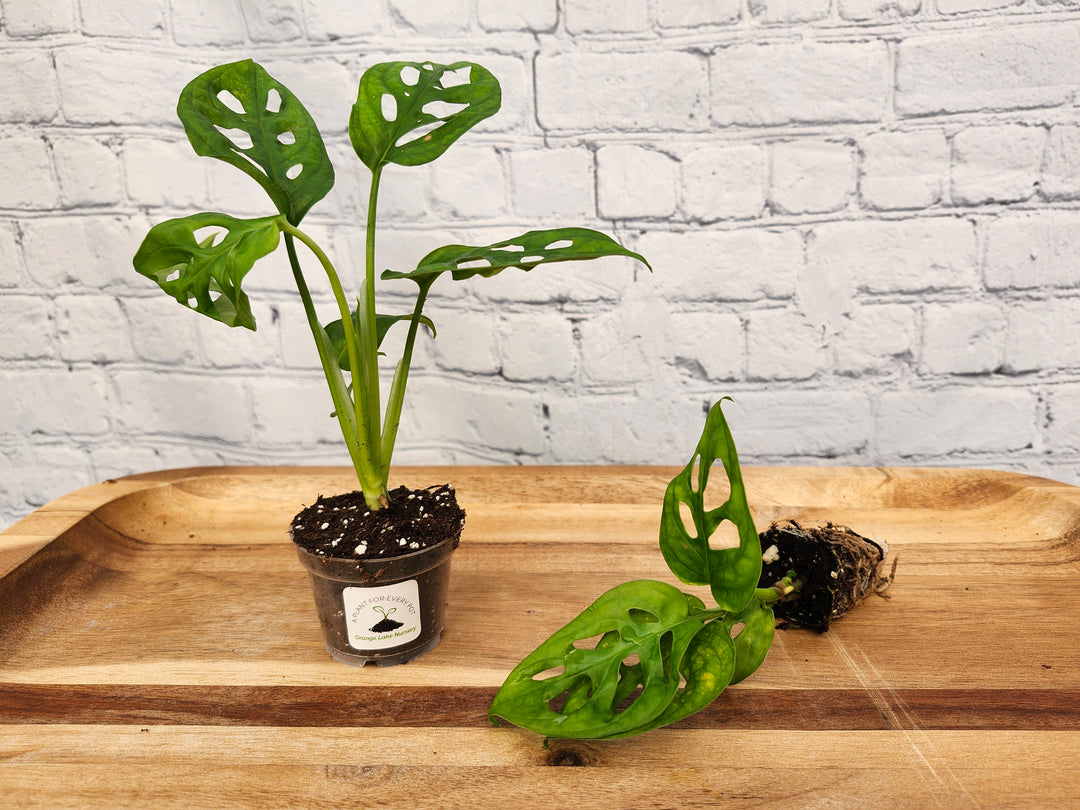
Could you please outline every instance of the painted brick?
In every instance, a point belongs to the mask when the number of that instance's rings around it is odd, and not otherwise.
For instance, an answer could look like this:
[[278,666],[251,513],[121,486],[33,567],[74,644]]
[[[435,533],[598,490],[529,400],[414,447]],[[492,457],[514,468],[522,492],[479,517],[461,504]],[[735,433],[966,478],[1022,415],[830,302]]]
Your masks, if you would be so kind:
[[647,0],[565,0],[565,22],[567,31],[573,34],[633,33],[646,31],[649,25]]
[[740,457],[790,458],[795,457],[829,459],[860,452],[870,443],[873,427],[870,403],[864,393],[851,391],[806,391],[777,389],[743,392],[735,395],[733,403],[724,409],[733,433],[737,438]]
[[768,170],[765,150],[757,146],[736,146],[732,147],[705,147],[691,152],[682,161],[683,210],[689,218],[707,222],[730,218],[753,218],[762,214],[765,203],[765,187]]
[[237,0],[190,0],[172,7],[172,25],[174,38],[178,45],[199,46],[220,46],[239,45],[244,42],[246,33],[241,5]]
[[747,345],[747,366],[750,379],[777,380],[799,380],[811,378],[824,370],[827,363],[827,356],[820,331],[814,324],[796,313],[780,309],[755,310],[748,314]]
[[332,55],[322,58],[304,55],[290,58],[267,58],[260,62],[271,75],[288,87],[310,113],[324,137],[330,140],[334,133],[346,133],[351,109],[356,99],[358,80],[354,78],[347,65]]
[[632,383],[640,380],[642,368],[655,368],[654,377],[670,377],[671,369],[665,366],[656,369],[658,358],[669,356],[673,346],[667,311],[662,304],[654,300],[642,300],[635,294],[618,309],[593,316],[580,324],[581,367],[589,382],[603,384]]
[[434,358],[439,367],[450,371],[489,375],[497,374],[500,367],[496,335],[496,319],[491,315],[458,311],[442,313],[437,323],[438,334],[434,344]]
[[90,460],[85,450],[68,443],[56,444],[33,444],[31,452],[18,453],[11,470],[16,481],[15,488],[19,491],[23,500],[32,507],[39,507],[60,496],[87,485],[92,482]]
[[442,36],[453,35],[467,31],[472,17],[471,4],[468,0],[448,0],[433,5],[429,0],[389,0],[389,6],[392,14],[395,19],[418,33]]
[[916,313],[909,306],[901,305],[883,304],[855,306],[844,321],[838,335],[829,344],[835,369],[842,374],[855,375],[896,372],[913,356],[918,333]]
[[796,141],[775,144],[772,149],[770,195],[771,204],[779,211],[794,214],[838,211],[844,208],[855,189],[855,154],[852,148],[844,144],[819,141]]
[[593,155],[589,150],[582,148],[566,149],[546,149],[511,152],[509,162],[512,181],[512,208],[518,215],[548,221],[556,217],[571,219],[595,216],[595,183],[593,177]]
[[245,441],[250,437],[252,418],[246,390],[241,380],[227,376],[173,372],[165,374],[141,370],[123,370],[115,373],[113,380],[117,399],[114,416],[120,429],[134,434],[154,434],[183,436],[188,439],[205,439],[233,442]]
[[558,18],[557,0],[477,0],[477,14],[480,25],[486,30],[499,31],[520,30],[534,32],[549,32],[556,26]]
[[52,153],[60,188],[65,201],[72,206],[101,206],[120,203],[123,198],[123,192],[119,160],[107,144],[90,137],[66,137],[53,140]]
[[567,130],[625,129],[630,130],[700,130],[706,126],[705,99],[707,84],[706,66],[703,60],[690,53],[663,51],[649,54],[646,59],[640,54],[618,53],[569,53],[550,56],[541,55],[536,59],[537,111],[540,124],[546,129]]
[[195,360],[199,353],[196,326],[197,319],[202,316],[190,311],[162,292],[151,298],[129,296],[121,301],[124,316],[130,329],[130,342],[137,357],[148,362],[172,365],[183,365]]
[[987,230],[986,266],[985,271],[986,285],[992,289],[1026,289],[1038,287],[1074,287],[1080,284],[1080,215],[1074,212],[1049,212],[1003,216],[991,222]]
[[203,69],[195,64],[155,54],[116,50],[104,51],[96,47],[84,46],[56,51],[55,58],[62,110],[67,121],[76,124],[102,124],[123,123],[162,127],[177,127],[175,111],[177,99],[183,87]]
[[1035,417],[1037,398],[1032,392],[997,388],[953,387],[938,390],[887,392],[882,394],[876,414],[876,437],[879,451],[900,458],[920,457],[938,459],[954,454],[1016,451],[1032,446],[1035,441]]
[[342,39],[369,35],[382,31],[386,25],[382,4],[366,3],[357,3],[352,0],[303,0],[302,7],[307,36],[311,40],[332,42]]
[[431,185],[429,189],[433,212],[437,215],[457,219],[473,218],[478,219],[489,219],[504,213],[507,209],[507,190],[500,158],[494,149],[482,147],[460,147],[444,153],[439,162],[431,165]]
[[1005,370],[1016,373],[1080,368],[1080,299],[1069,299],[1018,303],[1007,312],[1008,328],[1005,352]]
[[788,23],[807,22],[824,19],[828,15],[830,6],[829,0],[749,0],[749,10],[752,16],[763,23]]
[[409,442],[419,437],[444,443],[453,443],[466,449],[499,448],[502,452],[516,456],[537,456],[544,452],[545,444],[542,404],[539,396],[518,389],[492,388],[464,384],[459,376],[449,379],[418,377],[410,381],[409,401],[406,406],[398,440]]
[[996,304],[973,302],[927,305],[924,310],[923,340],[921,362],[923,370],[932,374],[988,374],[1000,368],[1004,358],[1006,326],[1004,314]]
[[838,7],[839,14],[842,19],[861,22],[893,20],[918,14],[923,7],[923,0],[839,0]]
[[67,361],[86,361],[102,363],[130,360],[133,354],[124,314],[117,298],[94,295],[66,296],[56,298],[58,337],[61,357]]
[[[48,288],[80,286],[90,289],[100,289],[112,286],[143,286],[132,266],[132,257],[145,232],[142,221],[120,216],[90,216],[59,216],[29,220],[22,223],[24,259],[30,276],[35,283]],[[72,256],[79,256],[77,264],[71,261]]]
[[56,357],[55,319],[51,302],[40,298],[22,295],[2,295],[0,299],[0,359],[15,360],[40,360]]
[[110,427],[106,414],[110,412],[105,383],[99,371],[83,369],[70,370],[66,367],[5,371],[5,384],[0,387],[0,412],[5,415],[0,427],[0,433],[15,436],[31,436],[37,434],[64,436],[101,435]]
[[961,14],[971,12],[982,12],[1016,7],[1022,5],[1023,0],[936,0],[936,6],[938,11],[943,14]]
[[1047,443],[1052,453],[1071,452],[1080,451],[1080,385],[1071,384],[1053,387],[1047,395],[1047,414],[1049,423],[1046,432]]
[[1041,169],[1040,192],[1050,199],[1074,199],[1080,196],[1080,126],[1066,125],[1059,125],[1051,128]]
[[808,41],[803,43],[744,44],[720,48],[711,58],[713,120],[720,125],[739,124],[753,126],[773,125],[796,122],[863,122],[879,120],[883,117],[889,83],[887,50],[883,42],[827,43]]
[[823,273],[822,280],[845,276],[854,280],[857,288],[874,293],[916,292],[967,288],[975,282],[977,258],[974,227],[970,222],[952,218],[929,218],[925,219],[889,221],[860,221],[825,223],[815,226],[808,244],[807,261],[809,274]]
[[295,40],[303,37],[301,0],[239,0],[249,37],[255,42],[282,42]]
[[710,380],[734,380],[741,377],[745,360],[745,338],[743,326],[738,316],[729,313],[707,312],[682,312],[672,314],[670,318],[670,330],[672,338],[672,351],[676,365],[688,370],[692,377]]
[[72,3],[68,0],[52,0],[48,2],[31,2],[7,0],[3,5],[4,23],[4,30],[7,35],[14,37],[30,37],[71,32],[76,29]]
[[656,20],[661,27],[672,28],[684,28],[727,23],[737,21],[741,15],[740,3],[735,0],[654,0],[653,8]]
[[649,259],[656,272],[655,284],[659,293],[672,300],[688,301],[747,300],[790,297],[794,293],[796,277],[803,262],[802,236],[795,231],[747,230],[717,232],[697,230],[685,232],[647,231],[639,241],[639,251]]
[[251,306],[258,330],[254,332],[244,327],[229,327],[222,323],[196,312],[182,312],[182,305],[175,304],[182,314],[187,314],[194,322],[205,364],[210,367],[231,368],[246,367],[250,368],[269,367],[274,368],[280,365],[280,339],[276,333],[278,317],[273,306],[261,300],[252,300]]
[[1073,57],[1080,51],[1080,25],[1056,22],[1050,25],[1032,26],[1013,25],[1001,30],[974,29],[952,33],[929,34],[907,38],[899,42],[897,57],[896,110],[903,115],[928,115],[942,113],[1053,106],[1069,102],[1080,79],[1080,62]]
[[603,147],[596,152],[597,202],[600,216],[609,219],[630,219],[646,217],[668,217],[675,213],[679,184],[679,165],[671,158],[660,152],[632,145],[613,145]]
[[298,444],[305,446],[324,444],[338,444],[343,441],[337,419],[331,416],[334,410],[332,399],[322,375],[303,380],[262,376],[247,382],[252,401],[256,441],[264,445]]
[[34,51],[0,52],[0,73],[5,79],[0,85],[0,122],[11,123],[40,123],[55,120],[58,107],[58,94],[50,57],[47,53]]
[[953,140],[953,162],[951,174],[951,193],[953,204],[976,205],[991,202],[1014,202],[1029,199],[1036,192],[1046,132],[1041,127],[1013,126],[972,127],[957,133]]
[[45,142],[39,137],[19,135],[0,139],[0,177],[19,177],[19,183],[10,182],[0,183],[0,208],[31,210],[52,208],[57,205],[59,198]]
[[7,221],[0,220],[0,288],[18,287],[23,277],[21,253],[14,223]]
[[550,380],[564,381],[570,379],[577,367],[577,352],[574,340],[574,330],[569,319],[558,313],[545,312],[532,314],[508,314],[501,319],[498,330],[498,343],[502,375],[509,380],[521,381]]
[[209,161],[195,154],[186,141],[165,141],[157,139],[131,139],[124,142],[123,161],[130,198],[138,204],[169,208],[204,208],[209,201],[206,168]]
[[130,0],[96,0],[92,3],[80,3],[81,28],[84,34],[91,36],[126,37],[153,39],[162,37],[166,30],[164,5],[147,2],[130,2]]
[[939,130],[910,132],[887,132],[870,135],[862,143],[862,159],[860,177],[860,194],[866,204],[877,209],[919,209],[929,207],[941,202],[949,171],[950,149],[944,133]]

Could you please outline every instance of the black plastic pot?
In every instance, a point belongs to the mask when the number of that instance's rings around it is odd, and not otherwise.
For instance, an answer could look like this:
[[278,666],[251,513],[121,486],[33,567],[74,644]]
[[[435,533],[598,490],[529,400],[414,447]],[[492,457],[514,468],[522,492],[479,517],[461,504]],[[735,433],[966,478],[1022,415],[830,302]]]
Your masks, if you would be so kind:
[[402,664],[420,657],[436,646],[443,632],[450,573],[451,556],[457,540],[452,537],[425,549],[392,558],[366,559],[343,559],[320,556],[297,545],[299,559],[309,573],[328,652],[339,662],[358,666],[373,663],[383,666]]

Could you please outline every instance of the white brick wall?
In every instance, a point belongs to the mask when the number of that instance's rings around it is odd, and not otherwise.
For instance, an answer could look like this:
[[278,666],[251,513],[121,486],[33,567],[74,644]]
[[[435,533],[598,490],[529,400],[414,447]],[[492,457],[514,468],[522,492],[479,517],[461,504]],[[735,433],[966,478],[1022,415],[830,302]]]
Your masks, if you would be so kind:
[[[444,242],[485,243],[525,229],[575,223],[610,231],[649,257],[655,273],[615,259],[435,286],[429,306],[440,340],[422,338],[399,442],[399,463],[681,463],[694,445],[706,404],[725,394],[744,459],[757,463],[932,464],[1017,469],[1080,482],[1080,6],[1039,0],[399,0],[0,1],[0,527],[74,487],[141,470],[202,464],[347,463],[290,274],[280,256],[256,268],[247,281],[260,331],[232,330],[185,312],[132,271],[131,257],[150,223],[207,207],[247,216],[269,211],[253,183],[228,167],[194,157],[175,118],[176,95],[191,77],[216,63],[252,55],[295,91],[326,130],[339,185],[307,220],[355,286],[367,189],[346,135],[348,111],[364,67],[391,58],[476,59],[504,83],[504,109],[433,166],[386,171],[379,264],[402,269]],[[329,302],[325,283],[311,279],[322,306]],[[388,308],[405,309],[404,299],[387,289]]]

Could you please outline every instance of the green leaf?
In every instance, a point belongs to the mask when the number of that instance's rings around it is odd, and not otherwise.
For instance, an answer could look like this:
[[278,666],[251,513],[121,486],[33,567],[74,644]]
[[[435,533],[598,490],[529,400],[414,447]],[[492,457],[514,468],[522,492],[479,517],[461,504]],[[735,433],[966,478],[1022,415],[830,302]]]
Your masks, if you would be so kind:
[[703,626],[694,636],[678,668],[686,682],[661,714],[645,725],[611,737],[628,737],[674,723],[708,706],[731,682],[736,660],[736,649],[727,625],[721,621],[714,621]]
[[462,61],[450,65],[399,61],[377,64],[365,71],[359,84],[357,100],[353,106],[349,124],[350,139],[358,156],[374,172],[389,162],[409,166],[425,164],[439,157],[462,135],[478,123],[498,111],[501,104],[501,89],[498,81],[489,71],[477,64]]
[[313,119],[293,93],[267,73],[260,65],[249,59],[212,68],[194,79],[182,91],[176,110],[196,154],[217,158],[237,167],[256,180],[270,196],[279,211],[294,225],[298,224],[313,204],[324,197],[334,185],[334,172],[321,136]]
[[[684,470],[670,482],[665,494],[661,520],[660,545],[669,567],[679,579],[689,584],[709,585],[716,603],[726,611],[739,612],[747,605],[755,590],[761,570],[761,554],[758,536],[747,501],[734,442],[722,411],[723,398],[711,408],[694,456]],[[716,460],[721,460],[731,489],[728,498],[721,506],[711,510],[705,509],[705,496],[710,473]],[[711,548],[708,540],[724,520],[730,521],[738,528],[739,546],[732,548]],[[679,505],[687,506],[693,522],[693,532],[684,524]]]
[[775,620],[772,606],[764,603],[757,599],[753,599],[739,614],[729,614],[724,623],[728,632],[737,631],[734,637],[735,665],[730,684],[738,683],[754,672],[763,662],[771,646],[775,632]]
[[247,295],[239,288],[242,280],[258,259],[272,252],[277,247],[280,232],[278,216],[244,221],[218,213],[201,213],[182,218],[168,220],[152,227],[133,258],[134,267],[139,273],[156,281],[162,289],[180,303],[229,326],[243,326],[254,331],[256,326]]
[[569,227],[528,232],[517,237],[486,246],[449,245],[436,249],[422,259],[415,270],[405,273],[387,270],[382,273],[382,279],[395,279],[408,278],[418,283],[447,272],[457,281],[477,276],[490,277],[508,268],[516,268],[527,271],[542,263],[592,259],[608,256],[628,256],[650,266],[642,256],[625,248],[609,236],[590,229]]
[[700,600],[660,581],[641,580],[628,582],[611,589],[531,653],[511,672],[494,699],[489,715],[552,737],[593,739],[617,736],[647,727],[668,708],[679,689],[683,657],[705,620],[697,617],[703,608]]
[[[343,323],[340,318],[326,325],[325,330],[337,355],[340,368],[349,372],[348,348],[346,344]],[[412,317],[411,313],[399,315],[376,314],[377,347],[380,346],[392,326],[403,321],[409,321]],[[437,334],[433,322],[426,316],[421,316],[420,323],[429,329],[433,338]],[[355,331],[359,334],[359,308],[352,312]]]

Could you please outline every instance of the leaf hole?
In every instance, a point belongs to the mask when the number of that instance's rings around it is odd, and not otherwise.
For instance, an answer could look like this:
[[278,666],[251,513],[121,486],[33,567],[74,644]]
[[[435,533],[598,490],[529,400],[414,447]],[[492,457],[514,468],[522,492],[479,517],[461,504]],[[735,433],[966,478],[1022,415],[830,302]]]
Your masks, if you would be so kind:
[[620,714],[630,708],[637,699],[643,693],[643,688],[639,683],[632,692],[623,700],[617,705],[612,707],[615,714]]
[[628,614],[633,621],[641,623],[659,623],[660,619],[654,613],[638,608],[630,608]]
[[430,140],[431,134],[437,129],[443,125],[443,121],[437,121],[420,126],[404,134],[396,141],[395,146],[400,147],[419,140]]
[[242,150],[248,150],[254,145],[251,136],[246,131],[236,128],[229,129],[221,127],[216,127],[219,132],[228,139],[235,148]]
[[679,501],[679,517],[686,534],[692,537],[697,537],[697,530],[694,523],[692,510],[689,505],[684,501]]
[[581,639],[575,639],[573,645],[575,648],[585,650],[594,650],[604,637],[604,634],[599,634],[592,637]]
[[288,179],[293,180],[300,176],[304,168],[302,164],[295,164],[288,169],[285,174]]
[[691,490],[696,493],[699,491],[700,459],[700,454],[695,454],[692,463],[689,479]]
[[636,666],[640,663],[640,659],[639,654],[635,652],[624,659],[623,658],[622,665],[628,668]]
[[740,537],[738,528],[735,524],[728,520],[723,520],[716,528],[709,538],[709,545],[710,549],[717,550],[736,548],[740,547]]
[[738,622],[731,627],[730,634],[733,639],[741,633],[745,626],[744,622]]
[[558,665],[537,673],[532,676],[532,680],[538,681],[542,681],[565,674],[565,665]]
[[217,98],[222,104],[235,113],[240,114],[245,114],[245,109],[242,103],[231,91],[223,89],[217,93]]
[[493,248],[495,250],[510,252],[524,252],[525,250],[524,246],[515,244],[507,244],[505,245],[498,245]]
[[286,131],[279,134],[276,139],[280,143],[284,145],[293,145],[296,141],[296,135],[291,131]]
[[445,71],[442,75],[440,82],[442,87],[446,89],[469,84],[472,80],[472,70],[471,66],[466,66],[452,71]]
[[491,263],[487,259],[478,258],[476,259],[459,261],[456,266],[460,269],[478,269],[491,267]]
[[280,94],[276,89],[272,88],[268,92],[266,106],[266,110],[271,113],[277,113],[281,110],[282,99]]
[[409,65],[402,67],[400,74],[401,81],[408,86],[414,86],[418,83],[420,76],[420,72],[416,67]]
[[206,226],[195,229],[192,234],[198,246],[205,248],[215,247],[221,243],[227,232],[225,228],[218,226]]
[[453,103],[440,100],[436,100],[425,104],[422,109],[424,113],[444,120],[464,110],[468,109],[469,105],[464,103]]
[[560,239],[562,240],[557,240],[549,244],[545,247],[545,250],[555,250],[573,247],[573,241],[568,239]]
[[527,256],[523,256],[517,261],[521,264],[534,264],[543,261],[544,257],[537,255],[531,255]]
[[397,100],[392,94],[384,93],[381,98],[380,103],[380,107],[381,113],[385,121],[392,122],[396,120],[398,112],[397,105]]
[[731,495],[730,483],[725,469],[721,460],[715,460],[709,471],[708,484],[704,493],[704,506],[707,511],[721,506],[729,500]]

